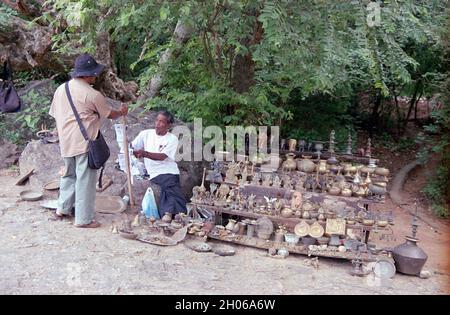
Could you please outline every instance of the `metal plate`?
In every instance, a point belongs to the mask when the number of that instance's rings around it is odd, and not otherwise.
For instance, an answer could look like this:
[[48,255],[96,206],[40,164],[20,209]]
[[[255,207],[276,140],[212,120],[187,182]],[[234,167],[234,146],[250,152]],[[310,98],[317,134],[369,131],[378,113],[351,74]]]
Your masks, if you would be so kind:
[[256,222],[257,228],[257,232],[267,234],[272,234],[274,229],[273,224],[271,220],[265,217],[260,217]]
[[373,270],[374,274],[380,278],[388,279],[393,278],[396,272],[395,264],[389,260],[381,259],[376,262]]
[[180,242],[184,240],[187,234],[188,230],[188,228],[191,226],[189,225],[184,227],[183,227],[174,233],[171,238],[176,242]]
[[310,231],[310,227],[309,224],[304,221],[303,220],[294,227],[294,231],[297,236],[302,237],[309,235]]
[[138,240],[142,242],[148,243],[161,246],[172,246],[177,244],[177,242],[170,238],[165,236],[159,235],[142,235],[137,237],[137,241]]
[[322,237],[324,233],[324,229],[319,223],[315,222],[312,226],[311,224],[309,235],[315,238],[317,238]]
[[21,199],[25,201],[36,201],[42,199],[43,195],[42,193],[30,190],[24,190],[26,191],[22,191],[20,194]]
[[60,180],[58,179],[54,179],[56,180],[53,180],[44,184],[43,188],[46,190],[56,190],[60,188]]
[[125,202],[121,197],[117,196],[97,196],[96,199],[95,203],[95,207],[96,211],[100,213],[111,214],[120,213],[126,210],[127,206]]

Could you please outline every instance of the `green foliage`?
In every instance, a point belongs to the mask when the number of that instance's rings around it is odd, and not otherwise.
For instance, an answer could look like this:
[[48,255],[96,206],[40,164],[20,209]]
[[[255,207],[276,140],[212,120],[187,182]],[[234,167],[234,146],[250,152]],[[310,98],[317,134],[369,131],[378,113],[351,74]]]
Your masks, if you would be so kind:
[[10,30],[11,28],[12,27],[10,22],[12,18],[13,17],[17,16],[17,12],[11,9],[10,7],[6,6],[6,4],[0,3],[0,28],[3,28],[7,30]]
[[446,204],[445,199],[446,193],[450,193],[446,190],[450,186],[448,175],[448,166],[441,165],[437,168],[436,172],[436,176],[432,177],[428,180],[427,184],[423,190],[429,200],[432,204],[432,208],[436,215],[442,217],[448,218],[450,216],[450,212]]
[[289,99],[285,109],[292,113],[292,116],[297,118],[285,122],[282,126],[281,131],[283,137],[287,138],[304,139],[309,141],[314,140],[328,141],[331,130],[335,130],[335,133],[338,149],[345,150],[347,143],[347,139],[349,132],[355,140],[356,134],[351,117],[347,115],[348,106],[352,103],[350,98],[343,96],[342,97],[319,94],[307,97],[303,97],[298,89],[289,95]]
[[[44,78],[57,77],[55,71],[46,68],[40,67],[36,67],[28,71],[18,71],[13,73],[14,87],[18,90],[25,87],[32,81],[38,81]],[[54,80],[61,83],[64,82],[64,76],[59,76],[61,77]]]
[[55,126],[47,124],[48,118],[48,114],[51,104],[51,100],[46,97],[42,96],[38,93],[34,91],[31,91],[22,97],[24,102],[27,104],[27,107],[18,114],[16,118],[16,122],[20,123],[22,128],[22,132],[30,132],[34,134],[41,129],[41,125],[45,123],[47,125],[47,129],[51,129]]
[[405,136],[400,137],[400,139],[394,139],[391,134],[387,132],[383,132],[383,133],[379,135],[375,138],[375,142],[380,146],[391,151],[399,152],[406,151],[410,150],[415,148],[417,144],[416,139],[411,137]]
[[22,138],[20,132],[20,131],[15,128],[11,128],[10,124],[8,124],[10,118],[10,114],[2,113],[0,111],[0,135],[1,139],[4,139],[13,143],[19,145],[22,143]]
[[[165,107],[171,109],[180,118],[188,122],[199,116],[208,124],[226,125],[235,124],[281,124],[284,137],[327,139],[330,131],[335,129],[339,141],[345,141],[349,129],[353,131],[360,118],[370,121],[373,117],[350,115],[354,95],[360,91],[374,91],[387,98],[395,89],[399,95],[409,95],[419,81],[423,91],[432,94],[442,78],[442,41],[446,17],[445,2],[438,0],[426,1],[389,1],[377,2],[381,5],[380,25],[373,27],[368,26],[367,1],[275,0],[258,1],[226,0],[196,1],[122,0],[49,0],[55,13],[43,16],[58,31],[54,37],[54,49],[60,53],[87,51],[92,52],[96,49],[99,34],[109,34],[114,51],[119,75],[123,78],[136,80],[143,91],[157,71],[163,73],[164,87],[158,96],[139,105],[149,109]],[[181,48],[172,41],[172,34],[178,21],[193,26],[193,35],[188,43]],[[252,86],[239,94],[236,87],[245,84],[235,77],[238,72],[251,72]],[[167,48],[173,48],[176,56],[161,69],[160,58]],[[236,67],[241,56],[251,56],[252,67]],[[383,128],[394,124],[385,117],[391,117],[387,105]],[[258,22],[263,29],[260,40],[255,38]]]

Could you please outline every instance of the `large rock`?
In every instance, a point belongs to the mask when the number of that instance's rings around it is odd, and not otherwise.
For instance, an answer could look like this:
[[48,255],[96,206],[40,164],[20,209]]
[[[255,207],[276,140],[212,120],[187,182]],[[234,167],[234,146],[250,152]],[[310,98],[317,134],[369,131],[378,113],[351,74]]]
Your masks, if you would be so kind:
[[[45,144],[40,141],[31,141],[22,153],[19,163],[21,173],[34,168],[35,172],[30,178],[30,184],[37,189],[41,189],[46,182],[60,177],[58,173],[63,164],[63,159],[60,157],[59,144]],[[119,149],[115,134],[114,123],[121,123],[121,117],[118,121],[114,121],[107,119],[102,123],[101,131],[110,148],[111,156],[106,164],[104,175],[112,179],[113,184],[98,195],[121,195],[128,194],[126,175],[116,167],[118,157]],[[203,171],[204,163],[200,162],[183,162],[177,163],[180,170],[180,178],[182,189],[188,201],[191,196],[193,187],[200,184]],[[130,141],[134,139],[140,131],[145,129],[154,128],[154,123],[156,116],[156,112],[150,112],[143,114],[139,114],[139,118],[132,114],[128,115],[127,120],[128,127],[127,134]],[[158,186],[151,183],[147,180],[140,180],[135,178],[133,188],[132,186],[134,200],[136,205],[140,206],[145,192],[149,186],[152,187],[158,203],[160,194],[160,190]],[[118,103],[111,100],[108,100],[113,107],[117,107]],[[181,123],[177,122],[176,125]]]

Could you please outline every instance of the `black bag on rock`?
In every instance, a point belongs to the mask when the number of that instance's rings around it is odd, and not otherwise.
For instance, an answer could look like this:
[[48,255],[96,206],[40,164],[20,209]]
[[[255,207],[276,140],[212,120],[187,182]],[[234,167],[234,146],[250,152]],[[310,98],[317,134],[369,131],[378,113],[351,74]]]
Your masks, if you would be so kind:
[[100,131],[98,133],[96,139],[92,140],[89,139],[85,128],[73,103],[68,84],[66,81],[65,85],[66,93],[68,98],[74,114],[84,138],[87,141],[89,141],[88,148],[88,164],[90,168],[94,169],[98,169],[102,168],[108,159],[110,155],[110,151],[108,146]]
[[22,103],[18,95],[18,94],[13,85],[12,76],[12,70],[8,61],[4,63],[3,71],[0,77],[1,81],[0,82],[0,111],[7,113],[18,112],[21,108]]

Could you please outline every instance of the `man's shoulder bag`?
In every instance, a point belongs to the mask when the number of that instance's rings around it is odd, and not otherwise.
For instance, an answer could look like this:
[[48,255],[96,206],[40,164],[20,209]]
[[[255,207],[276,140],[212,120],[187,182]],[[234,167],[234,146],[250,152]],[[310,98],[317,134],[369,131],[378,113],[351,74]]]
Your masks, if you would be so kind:
[[85,140],[89,142],[88,147],[88,164],[90,168],[94,169],[98,169],[102,168],[108,159],[110,155],[110,151],[108,146],[99,129],[96,139],[92,140],[89,139],[85,128],[73,103],[68,84],[68,82],[65,83],[65,88],[68,99],[76,119],[79,125],[82,134]]

